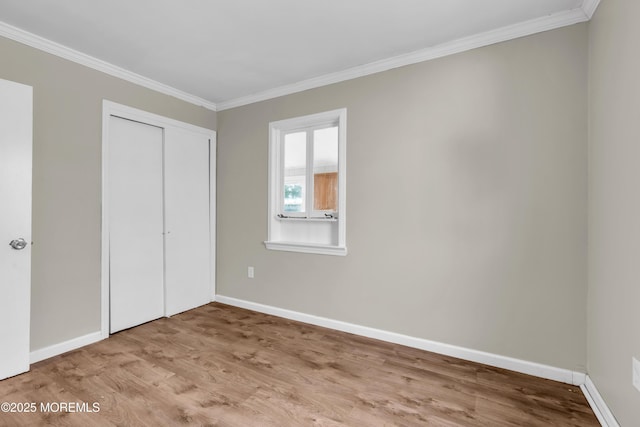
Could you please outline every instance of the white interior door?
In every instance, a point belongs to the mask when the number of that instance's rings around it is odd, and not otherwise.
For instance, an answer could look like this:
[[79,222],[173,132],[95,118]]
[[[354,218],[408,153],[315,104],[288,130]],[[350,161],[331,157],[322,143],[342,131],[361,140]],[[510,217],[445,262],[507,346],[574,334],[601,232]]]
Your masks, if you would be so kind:
[[166,315],[169,316],[211,302],[210,253],[210,216],[209,159],[210,141],[207,135],[178,128],[165,128],[165,257]]
[[110,322],[111,333],[162,317],[165,313],[164,304],[163,197],[163,129],[158,127],[116,117],[110,115],[108,164],[109,170],[109,224]]
[[30,332],[30,291],[31,226],[32,168],[32,87],[0,79],[0,202],[1,206],[0,213],[0,380],[29,370]]

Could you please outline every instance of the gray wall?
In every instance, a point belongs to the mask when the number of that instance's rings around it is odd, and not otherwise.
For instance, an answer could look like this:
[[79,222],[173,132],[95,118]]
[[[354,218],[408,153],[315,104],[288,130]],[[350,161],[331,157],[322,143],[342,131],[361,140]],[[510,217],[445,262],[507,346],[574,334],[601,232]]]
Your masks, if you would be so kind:
[[[218,113],[218,238],[217,281],[219,294],[367,326],[584,372],[586,360],[587,118],[587,26],[582,24]],[[262,245],[267,236],[267,212],[268,122],[343,107],[348,108],[347,223],[348,257],[338,257],[270,251]],[[255,266],[255,279],[246,279],[248,265]]]
[[59,58],[4,38],[0,38],[0,78],[34,86],[33,232],[31,349],[35,350],[100,330],[101,175],[102,100],[106,99],[204,127],[216,129],[216,113]]
[[638,53],[640,2],[624,0],[603,0],[589,26],[590,52],[590,78],[589,197],[589,240],[588,371],[596,386],[622,426],[637,426],[640,419],[640,393],[631,386],[631,356],[640,359],[640,288],[640,159],[640,59]]

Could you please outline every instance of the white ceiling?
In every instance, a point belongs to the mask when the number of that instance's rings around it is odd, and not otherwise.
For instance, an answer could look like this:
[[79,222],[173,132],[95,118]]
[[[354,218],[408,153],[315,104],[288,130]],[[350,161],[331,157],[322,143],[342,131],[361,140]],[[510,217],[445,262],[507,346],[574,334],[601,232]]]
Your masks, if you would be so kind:
[[8,24],[0,34],[16,39],[14,30],[20,29],[103,61],[201,99],[213,106],[228,107],[373,72],[437,56],[438,48],[456,45],[454,41],[464,40],[468,48],[578,22],[587,20],[595,0],[554,0],[178,0],[0,0],[0,21]]

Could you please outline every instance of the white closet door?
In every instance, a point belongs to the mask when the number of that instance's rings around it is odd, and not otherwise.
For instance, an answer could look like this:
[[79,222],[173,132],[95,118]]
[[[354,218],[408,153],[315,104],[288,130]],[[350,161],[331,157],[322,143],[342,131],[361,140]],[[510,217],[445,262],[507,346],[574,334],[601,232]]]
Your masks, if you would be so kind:
[[165,247],[166,315],[169,316],[211,302],[210,287],[210,255],[209,144],[208,136],[178,128],[165,128]]
[[164,316],[163,248],[163,130],[158,127],[110,116],[108,165],[110,248],[110,329],[112,333]]
[[30,332],[30,299],[31,291],[30,270],[31,248],[32,150],[32,87],[0,79],[0,380],[29,370]]

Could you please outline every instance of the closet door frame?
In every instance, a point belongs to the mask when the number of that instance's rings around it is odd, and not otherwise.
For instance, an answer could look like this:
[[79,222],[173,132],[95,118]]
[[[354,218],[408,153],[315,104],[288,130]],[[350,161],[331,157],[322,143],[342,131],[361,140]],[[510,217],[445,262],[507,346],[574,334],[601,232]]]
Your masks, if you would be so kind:
[[103,99],[102,132],[102,229],[101,238],[102,242],[101,263],[101,330],[102,338],[107,338],[110,333],[110,282],[109,259],[110,248],[109,241],[110,230],[109,225],[109,160],[108,155],[109,151],[109,125],[111,116],[131,120],[165,129],[170,128],[177,128],[201,134],[209,138],[209,177],[210,247],[209,265],[210,271],[210,301],[215,301],[216,289],[215,280],[216,236],[216,131],[189,124]]

